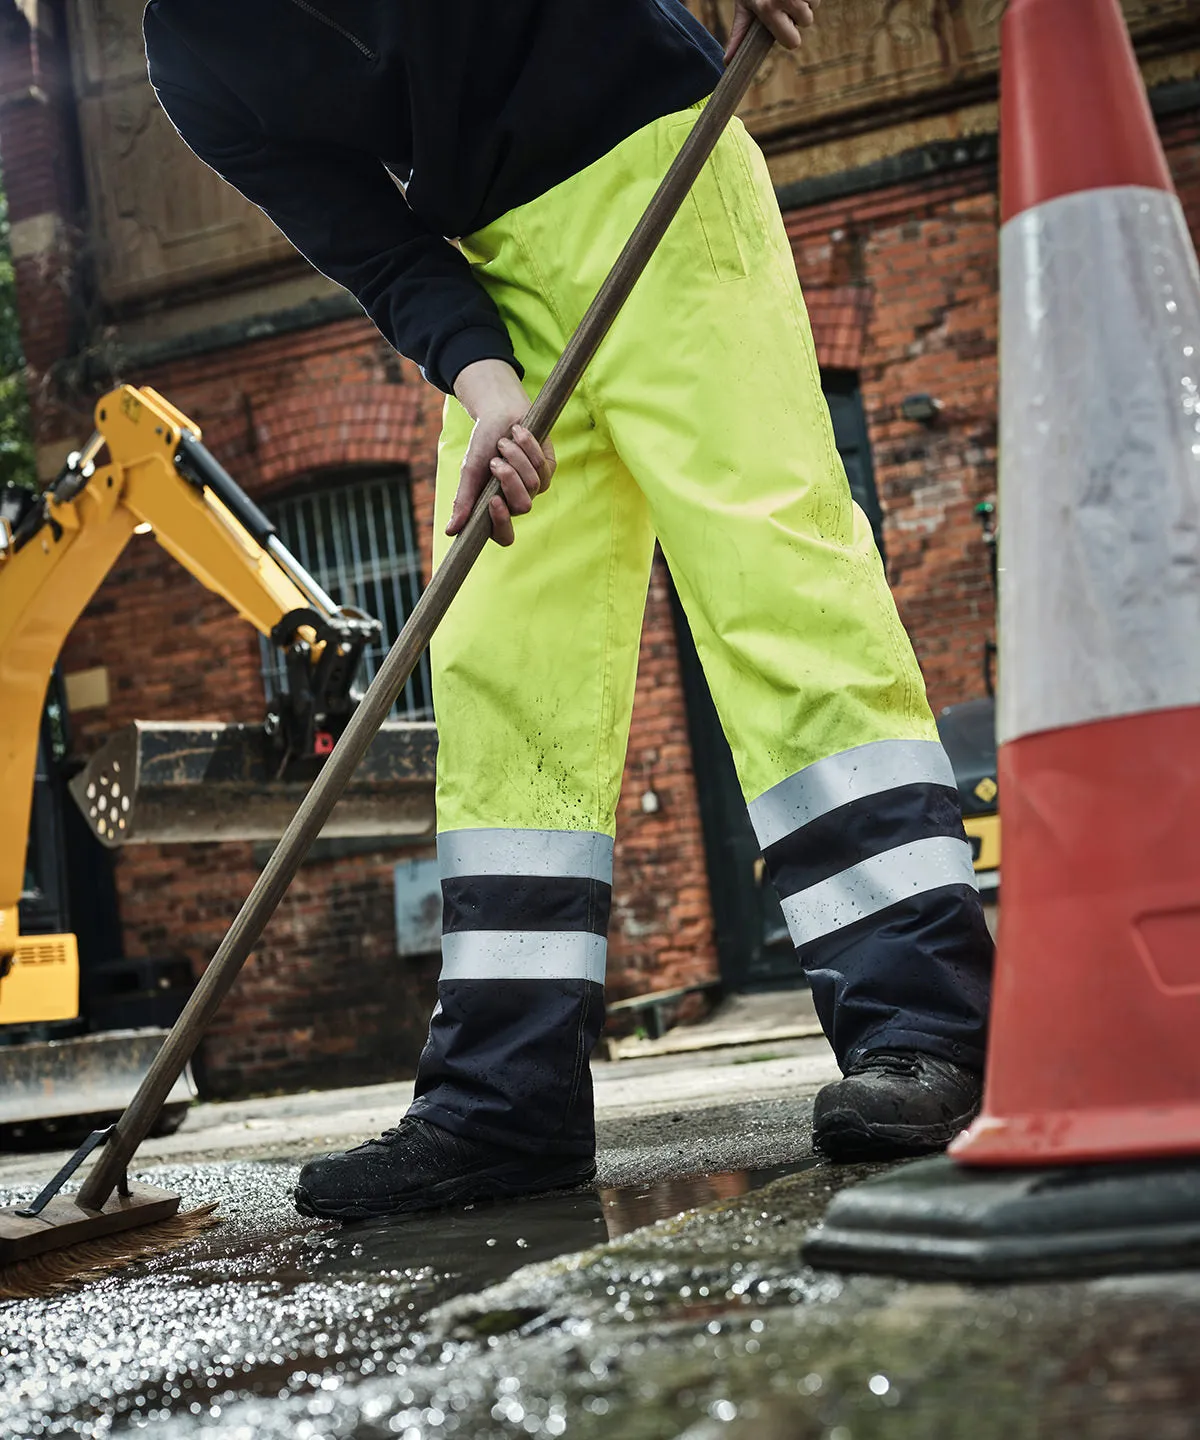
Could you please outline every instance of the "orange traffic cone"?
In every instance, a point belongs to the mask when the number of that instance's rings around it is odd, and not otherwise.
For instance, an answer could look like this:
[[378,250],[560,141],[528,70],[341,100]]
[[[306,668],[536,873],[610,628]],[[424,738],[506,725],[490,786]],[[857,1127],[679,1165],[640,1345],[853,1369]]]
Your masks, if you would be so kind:
[[1004,895],[984,1114],[951,1151],[967,1164],[1020,1164],[1200,1153],[1200,282],[1194,250],[1164,157],[1117,0],[1013,0],[1003,21],[1001,317],[1001,512],[1004,518],[998,731],[1005,848]]
[[[842,1193],[806,1252],[814,1263],[980,1277],[1174,1264],[1200,1255],[1200,270],[1160,144],[1118,0],[1010,0],[1001,30],[1001,510],[1003,517],[998,730],[1005,858],[995,994],[983,1113],[942,1158]],[[1197,1163],[1113,1165],[1193,1155]]]

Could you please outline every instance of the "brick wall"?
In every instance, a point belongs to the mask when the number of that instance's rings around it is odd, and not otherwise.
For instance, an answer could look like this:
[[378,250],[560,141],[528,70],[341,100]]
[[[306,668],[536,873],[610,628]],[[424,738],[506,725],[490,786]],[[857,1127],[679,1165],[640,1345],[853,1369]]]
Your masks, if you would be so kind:
[[[308,863],[303,867],[202,1045],[196,1074],[204,1095],[217,1097],[369,1083],[412,1075],[435,997],[437,958],[395,958],[391,866],[407,852],[396,849]],[[187,954],[198,970],[212,954],[262,866],[261,848],[242,845],[137,847],[125,853],[118,871],[126,948],[132,954]]]
[[[823,365],[859,373],[883,510],[890,575],[937,707],[979,693],[981,645],[994,620],[986,557],[972,507],[995,488],[996,207],[994,170],[982,165],[809,206],[786,217]],[[410,1073],[424,1036],[435,963],[395,960],[390,866],[413,849],[392,848],[306,864],[205,1046],[203,1071],[210,1094],[231,1094],[312,1084],[338,1084]],[[359,319],[247,343],[123,378],[154,385],[203,426],[207,444],[254,497],[277,495],[315,469],[397,461],[411,468],[415,512],[427,552],[440,398]],[[624,792],[619,807],[609,990],[618,996],[716,975],[711,908],[665,570],[659,561],[650,588]],[[72,634],[63,658],[67,670],[107,665],[113,694],[107,708],[74,716],[76,747],[84,753],[132,717],[258,719],[263,707],[257,638],[145,538],[134,540]],[[255,855],[249,847],[134,847],[119,856],[118,878],[127,953],[182,952],[201,968],[255,876]],[[46,372],[70,350],[74,288],[45,256],[18,270],[28,352],[43,382],[34,387],[42,440],[87,433],[88,387]],[[45,158],[58,153],[53,110],[8,99],[20,88],[5,71],[0,136],[14,219],[44,211],[70,216],[72,195],[52,187]],[[1193,116],[1164,125],[1171,160],[1193,228],[1200,226],[1200,136]],[[901,399],[924,390],[944,404],[937,424],[927,429],[902,419]],[[644,813],[640,798],[651,789],[658,810]]]
[[[75,132],[69,58],[62,28],[45,32],[31,30],[10,4],[0,0],[0,147],[12,229],[13,260],[20,305],[20,330],[25,357],[36,384],[57,360],[70,353],[79,333],[86,286],[78,261],[78,223],[82,186]],[[52,387],[42,385],[34,409],[35,440],[43,441],[60,426],[61,411]]]

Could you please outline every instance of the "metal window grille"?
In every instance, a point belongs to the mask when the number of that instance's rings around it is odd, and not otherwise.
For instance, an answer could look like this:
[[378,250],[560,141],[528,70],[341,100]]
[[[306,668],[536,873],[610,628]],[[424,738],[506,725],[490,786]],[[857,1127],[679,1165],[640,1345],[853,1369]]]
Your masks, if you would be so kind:
[[[369,684],[416,602],[421,590],[419,557],[411,511],[408,474],[405,470],[393,469],[366,477],[358,470],[353,481],[339,481],[263,506],[278,530],[281,540],[338,604],[353,606],[381,621],[380,639],[366,650],[357,681],[363,687]],[[423,656],[392,712],[394,719],[432,720],[431,684],[427,656]],[[287,688],[282,656],[269,640],[261,641],[263,679],[269,702]]]

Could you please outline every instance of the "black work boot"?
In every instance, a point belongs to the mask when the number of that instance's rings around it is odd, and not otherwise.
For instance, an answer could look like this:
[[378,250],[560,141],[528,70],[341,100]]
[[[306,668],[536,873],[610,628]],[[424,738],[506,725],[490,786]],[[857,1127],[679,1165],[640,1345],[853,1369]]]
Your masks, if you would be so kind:
[[595,1174],[594,1159],[575,1156],[538,1156],[466,1139],[420,1119],[405,1117],[398,1126],[348,1151],[308,1162],[301,1170],[294,1195],[297,1208],[303,1215],[347,1221],[445,1207],[471,1202],[535,1194],[589,1181]]
[[982,1076],[974,1070],[919,1052],[870,1052],[848,1068],[843,1078],[827,1085],[818,1093],[814,1106],[813,1147],[830,1158],[841,1161],[897,1158],[943,1149],[975,1117],[981,1102]]

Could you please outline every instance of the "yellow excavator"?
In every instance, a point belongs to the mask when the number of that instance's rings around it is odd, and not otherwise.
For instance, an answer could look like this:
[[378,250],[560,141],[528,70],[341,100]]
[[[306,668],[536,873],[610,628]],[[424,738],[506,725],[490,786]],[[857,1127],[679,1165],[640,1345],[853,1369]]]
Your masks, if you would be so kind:
[[[33,801],[52,781],[56,704],[46,705],[58,657],[68,633],[133,535],[151,533],[172,558],[283,651],[288,686],[260,725],[135,722],[113,736],[69,785],[93,840],[112,849],[128,843],[275,838],[283,827],[358,701],[355,680],[365,649],[380,634],[377,620],[333,600],[285,547],[272,524],[203,446],[199,427],[150,388],[123,386],[97,402],[94,435],[41,494],[9,488],[0,492],[0,993],[0,1136],[35,1125],[94,1120],[124,1107],[165,1031],[153,1026],[92,1035],[80,1008],[79,944],[59,905],[36,903],[64,891],[53,813]],[[422,836],[432,832],[433,725],[388,722],[325,833],[332,836]],[[176,1124],[192,1095],[189,1079],[171,1097],[165,1124]]]

